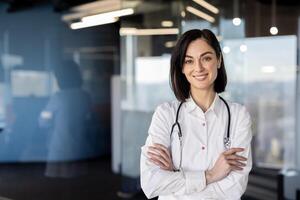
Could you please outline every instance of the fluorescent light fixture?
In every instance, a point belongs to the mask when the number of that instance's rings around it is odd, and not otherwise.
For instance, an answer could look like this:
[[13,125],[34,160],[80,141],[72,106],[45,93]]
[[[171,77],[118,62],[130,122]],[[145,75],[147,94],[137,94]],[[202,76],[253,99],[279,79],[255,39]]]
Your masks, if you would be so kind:
[[130,15],[134,13],[134,10],[132,8],[128,8],[126,9],[118,10],[104,13],[88,16],[82,18],[82,22],[92,21],[96,21],[101,20],[104,18],[114,18],[123,16]]
[[262,66],[261,68],[261,72],[266,73],[274,73],[276,70],[275,66]]
[[270,33],[273,35],[277,35],[278,33],[278,28],[275,26],[274,26],[270,28]]
[[201,11],[194,8],[195,7],[188,6],[187,5],[186,10],[195,15],[208,21],[212,23],[216,22],[215,21],[215,19],[211,16]]
[[243,44],[241,45],[240,46],[240,51],[244,53],[245,52],[247,51],[247,45]]
[[241,19],[237,17],[235,17],[232,21],[235,26],[239,26],[241,23]]
[[127,28],[121,28],[120,30],[120,34],[121,36],[128,35],[141,35],[139,36],[146,35],[175,35],[179,34],[179,29],[177,28],[170,28],[152,29],[145,29]]
[[162,21],[161,24],[162,27],[172,27],[173,26],[173,22],[171,21],[164,20],[166,21]]
[[219,9],[214,6],[203,0],[193,0],[194,2],[205,8],[215,14],[218,14],[219,13]]
[[70,24],[71,29],[78,29],[90,27],[95,26],[106,24],[113,23],[119,20],[117,19],[119,18],[104,18],[100,20],[96,20],[92,21],[93,20],[82,22],[84,21],[72,23],[71,26]]
[[228,54],[230,52],[230,48],[228,46],[224,46],[223,48],[223,52],[226,54]]

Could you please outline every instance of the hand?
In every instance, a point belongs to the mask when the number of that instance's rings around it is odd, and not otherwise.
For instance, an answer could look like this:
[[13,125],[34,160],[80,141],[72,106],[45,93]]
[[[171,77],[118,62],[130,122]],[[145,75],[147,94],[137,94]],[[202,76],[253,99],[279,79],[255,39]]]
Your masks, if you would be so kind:
[[231,171],[238,170],[243,170],[243,168],[247,165],[240,161],[244,161],[248,160],[244,157],[235,154],[238,152],[241,152],[245,150],[242,148],[231,148],[231,149],[224,151],[219,157],[214,166],[211,170],[207,170],[205,173],[207,182],[207,184],[218,181],[226,177]]
[[149,157],[150,161],[157,165],[161,168],[165,170],[173,171],[173,165],[171,156],[168,149],[164,146],[156,143],[152,145],[154,146],[149,146],[148,152],[147,153]]

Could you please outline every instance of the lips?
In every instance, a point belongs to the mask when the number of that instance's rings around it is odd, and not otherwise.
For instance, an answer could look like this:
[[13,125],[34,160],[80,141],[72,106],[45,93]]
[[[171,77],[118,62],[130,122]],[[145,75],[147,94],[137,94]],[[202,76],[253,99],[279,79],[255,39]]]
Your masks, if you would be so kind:
[[201,81],[205,80],[208,75],[209,74],[200,74],[198,75],[193,75],[193,78],[198,79],[196,80]]

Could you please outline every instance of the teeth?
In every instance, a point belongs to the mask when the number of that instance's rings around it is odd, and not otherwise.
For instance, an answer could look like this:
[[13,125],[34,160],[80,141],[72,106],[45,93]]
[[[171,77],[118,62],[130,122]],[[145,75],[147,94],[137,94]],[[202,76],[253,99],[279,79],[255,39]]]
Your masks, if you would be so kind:
[[195,78],[201,81],[202,80],[204,80],[206,78],[207,74],[203,75],[199,75],[193,76]]
[[193,77],[204,77],[208,75],[206,75],[196,75]]

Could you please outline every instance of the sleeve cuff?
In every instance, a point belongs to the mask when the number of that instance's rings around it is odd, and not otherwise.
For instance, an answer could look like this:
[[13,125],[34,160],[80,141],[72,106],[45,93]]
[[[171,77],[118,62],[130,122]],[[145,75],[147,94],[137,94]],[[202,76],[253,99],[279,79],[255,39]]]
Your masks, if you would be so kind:
[[206,182],[205,171],[191,171],[187,172],[184,172],[184,178],[185,176],[187,194],[193,193],[200,192],[206,187]]

